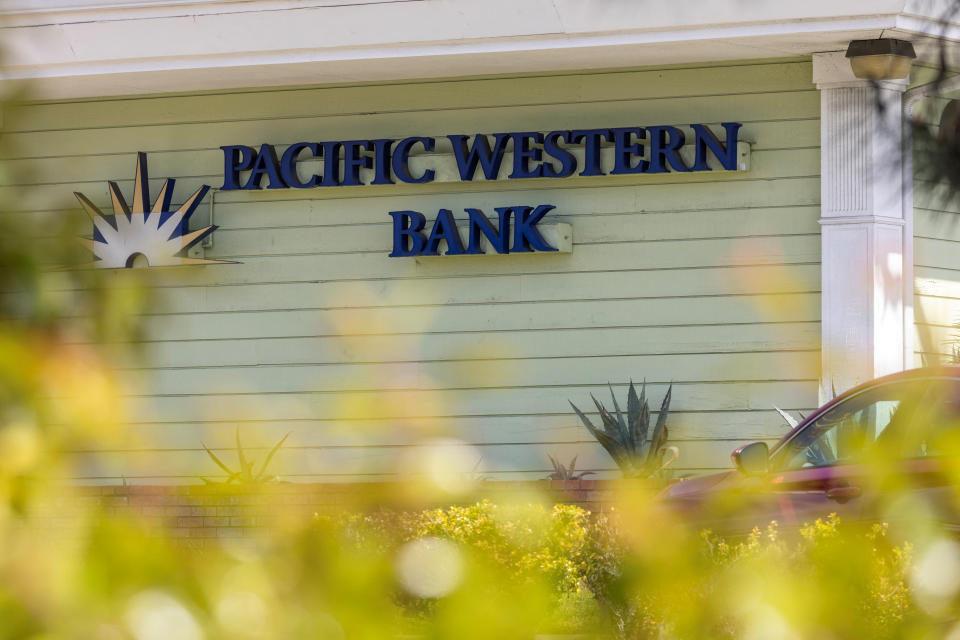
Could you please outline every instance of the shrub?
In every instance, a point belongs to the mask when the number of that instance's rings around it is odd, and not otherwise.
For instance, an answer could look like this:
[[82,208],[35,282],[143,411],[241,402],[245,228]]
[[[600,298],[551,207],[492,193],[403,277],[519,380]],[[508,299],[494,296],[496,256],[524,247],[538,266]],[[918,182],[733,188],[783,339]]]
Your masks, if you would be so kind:
[[[626,532],[618,519],[562,504],[551,508],[535,505],[504,507],[484,500],[476,504],[408,513],[384,512],[346,517],[337,524],[348,528],[354,544],[375,539],[381,551],[390,555],[407,542],[420,539],[443,539],[455,543],[472,561],[499,576],[495,582],[533,591],[545,585],[550,594],[550,615],[541,622],[541,631],[600,632],[624,639],[662,636],[736,638],[761,632],[757,625],[775,612],[784,617],[776,623],[801,632],[802,638],[818,628],[845,629],[838,637],[895,637],[910,624],[913,611],[907,580],[912,547],[891,543],[884,526],[841,525],[835,514],[784,535],[775,522],[733,542],[706,532],[688,539],[669,531]],[[402,597],[397,601],[409,614],[426,620],[436,615],[435,603]]]

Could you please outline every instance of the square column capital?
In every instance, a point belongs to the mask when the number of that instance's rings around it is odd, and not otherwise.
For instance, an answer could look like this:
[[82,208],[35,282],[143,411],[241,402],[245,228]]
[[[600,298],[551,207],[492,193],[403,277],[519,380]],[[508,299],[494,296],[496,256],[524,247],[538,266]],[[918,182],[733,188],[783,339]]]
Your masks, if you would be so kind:
[[868,88],[873,86],[902,93],[907,89],[909,83],[907,79],[884,80],[875,82],[858,78],[854,75],[849,61],[845,55],[845,51],[813,53],[813,81],[820,90],[839,88],[858,87]]

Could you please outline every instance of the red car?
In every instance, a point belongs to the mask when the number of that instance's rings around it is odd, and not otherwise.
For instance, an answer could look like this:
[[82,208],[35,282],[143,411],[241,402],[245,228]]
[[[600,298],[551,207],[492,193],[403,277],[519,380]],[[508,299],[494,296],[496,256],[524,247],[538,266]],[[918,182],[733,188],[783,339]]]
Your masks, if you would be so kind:
[[880,378],[848,391],[816,410],[770,449],[764,441],[743,445],[731,454],[736,470],[681,481],[665,490],[661,498],[699,526],[723,533],[745,532],[774,520],[787,526],[796,526],[836,512],[842,520],[894,520],[930,514],[951,529],[960,530],[958,491],[960,484],[960,367],[916,369]]

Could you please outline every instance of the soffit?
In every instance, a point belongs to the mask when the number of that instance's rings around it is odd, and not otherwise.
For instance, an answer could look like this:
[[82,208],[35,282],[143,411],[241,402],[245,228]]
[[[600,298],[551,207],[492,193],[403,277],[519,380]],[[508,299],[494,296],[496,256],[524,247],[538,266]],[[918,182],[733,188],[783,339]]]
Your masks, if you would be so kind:
[[634,0],[300,0],[136,0],[106,3],[89,0],[5,0],[0,12],[5,50],[4,83],[28,80],[35,95],[59,98],[272,86],[657,65],[796,56],[844,48],[851,39],[889,35],[912,38],[942,30],[930,17],[943,15],[943,0],[809,0],[802,2],[727,0],[674,0],[649,11]]

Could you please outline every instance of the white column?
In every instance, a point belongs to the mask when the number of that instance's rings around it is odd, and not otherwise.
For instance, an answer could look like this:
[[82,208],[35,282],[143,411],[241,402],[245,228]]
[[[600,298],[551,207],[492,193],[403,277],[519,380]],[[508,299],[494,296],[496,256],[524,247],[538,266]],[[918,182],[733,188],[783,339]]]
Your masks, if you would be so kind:
[[911,252],[902,199],[901,146],[902,142],[901,105],[906,81],[881,82],[876,86],[854,77],[843,52],[813,54],[813,79],[821,93],[821,126],[822,350],[821,400],[829,398],[834,385],[838,393],[860,382],[903,369],[913,330],[905,321],[910,305],[905,305],[905,278],[912,282],[912,260],[905,259]]

